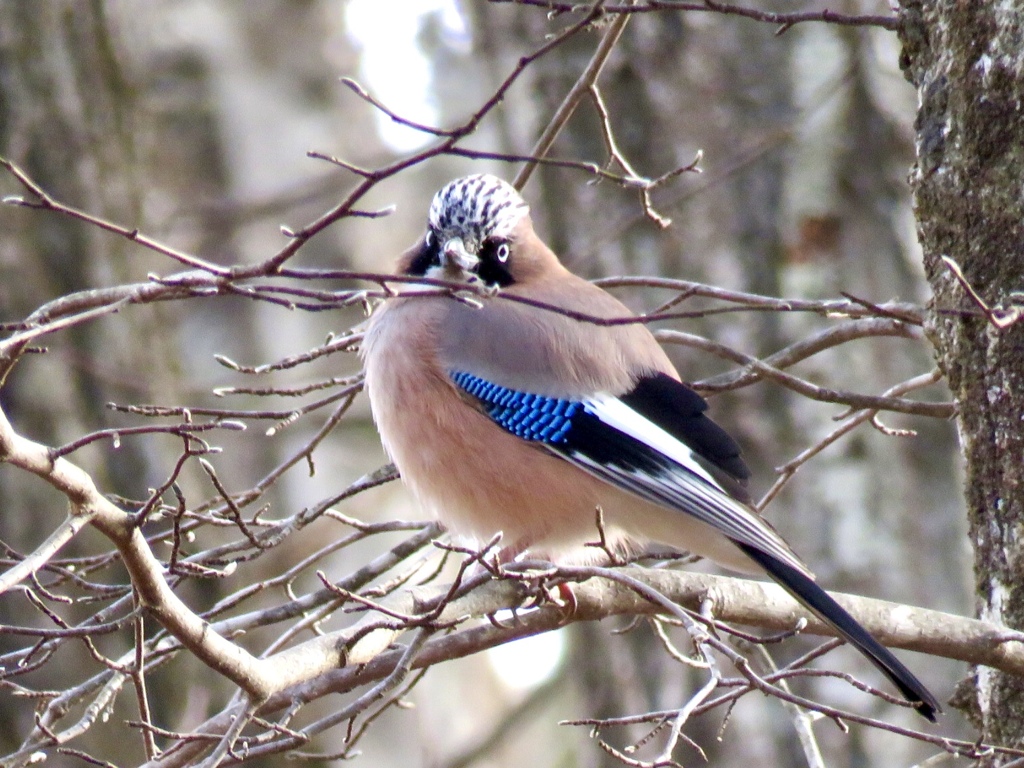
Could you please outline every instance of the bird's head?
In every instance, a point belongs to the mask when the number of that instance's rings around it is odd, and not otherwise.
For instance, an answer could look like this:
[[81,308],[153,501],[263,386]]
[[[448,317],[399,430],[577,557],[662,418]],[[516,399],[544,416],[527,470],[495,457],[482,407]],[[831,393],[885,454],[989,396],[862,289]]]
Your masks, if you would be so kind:
[[449,183],[436,193],[429,208],[427,233],[403,259],[402,270],[405,274],[457,281],[481,281],[489,285],[507,286],[517,282],[515,254],[522,249],[525,239],[534,238],[529,222],[529,207],[512,185],[492,175],[479,174],[457,179]]

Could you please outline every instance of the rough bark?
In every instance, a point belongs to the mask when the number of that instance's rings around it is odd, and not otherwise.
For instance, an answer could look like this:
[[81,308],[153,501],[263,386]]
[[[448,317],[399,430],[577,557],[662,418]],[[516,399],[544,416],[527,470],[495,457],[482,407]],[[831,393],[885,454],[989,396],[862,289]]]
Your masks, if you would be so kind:
[[[933,3],[912,1],[903,5],[904,66],[919,92],[920,108],[916,125],[917,161],[912,177],[927,276],[934,292],[931,338],[959,407],[958,422],[966,468],[965,490],[974,555],[978,615],[1016,629],[1024,628],[1024,590],[1019,589],[1022,548],[1020,534],[1024,511],[1024,430],[1020,429],[1024,405],[1024,322],[1000,330],[981,313],[942,257],[954,260],[979,296],[992,307],[1009,301],[1024,285],[1024,225],[1021,180],[1024,175],[1024,52],[1019,41],[1024,30],[1024,8],[1018,3],[941,1]],[[983,740],[1018,748],[1024,745],[1024,680],[979,668],[957,698],[957,705],[969,711],[981,727]],[[1005,758],[992,758],[981,765],[1002,765]]]

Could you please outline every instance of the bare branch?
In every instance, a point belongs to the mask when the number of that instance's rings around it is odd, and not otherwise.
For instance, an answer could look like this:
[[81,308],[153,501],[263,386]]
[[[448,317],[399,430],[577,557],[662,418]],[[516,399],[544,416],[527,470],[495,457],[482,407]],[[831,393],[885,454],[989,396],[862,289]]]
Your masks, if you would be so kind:
[[[763,509],[773,500],[801,466],[823,450],[866,421],[872,421],[877,417],[878,409],[867,409],[847,418],[845,422],[816,443],[776,470],[780,475],[757,505],[757,509]],[[889,389],[882,396],[888,398],[898,396],[935,383],[941,379],[942,373],[936,369],[931,372],[913,378]]]
[[[134,625],[135,645],[135,657],[134,664],[130,673],[134,683],[141,722],[147,726],[151,726],[152,720],[146,684],[144,620],[141,613],[135,617]],[[156,744],[152,727],[143,727],[142,736],[146,755],[149,760],[154,759],[158,751]]]
[[[881,337],[899,337],[916,340],[921,338],[920,330],[901,321],[884,318],[863,318],[839,323],[792,344],[766,357],[762,361],[765,365],[782,370],[821,352],[857,339]],[[748,366],[741,370],[719,375],[692,384],[705,392],[718,392],[737,389],[762,380],[765,376],[764,371],[756,366]]]
[[[684,2],[680,0],[648,0],[634,4],[604,5],[603,12],[607,14],[630,15],[640,13],[665,12],[711,12],[742,17],[758,21],[780,25],[777,34],[781,34],[797,24],[811,22],[826,23],[843,26],[873,26],[891,30],[897,30],[898,19],[891,15],[850,15],[827,10],[806,12],[778,13],[708,0],[701,2]],[[580,11],[580,4],[572,2],[555,2],[548,0],[488,0],[497,4],[512,4],[541,7],[553,13],[574,13]]]
[[[803,620],[808,633],[832,634],[828,627],[806,612],[779,585],[687,572],[630,568],[621,570],[584,567],[551,569],[553,574],[576,582],[577,611],[569,618],[558,606],[550,605],[519,615],[517,622],[506,625],[486,623],[428,641],[411,667],[425,667],[469,655],[516,638],[562,627],[568,621],[589,621],[614,615],[656,614],[666,611],[677,617],[682,607],[697,611],[713,594],[716,620],[755,625],[776,630],[788,630]],[[1024,673],[1024,644],[1017,639],[1003,641],[1004,629],[989,623],[878,600],[834,593],[834,597],[884,644],[990,666],[1017,674]],[[362,664],[333,669],[270,697],[260,712],[265,715],[299,701],[307,701],[332,693],[345,692],[371,681],[385,679],[398,665],[403,652],[383,652],[366,659]],[[822,705],[784,691],[773,676],[758,677],[741,668],[747,684],[831,717],[875,726],[946,748],[968,753],[973,744],[901,727]],[[502,580],[487,583],[448,604],[442,616],[488,615],[523,598],[520,584]],[[438,590],[417,590],[402,594],[390,608],[408,614],[431,600]],[[154,766],[186,765],[203,747],[184,745],[159,757]],[[220,714],[199,728],[204,733],[217,732],[228,722]],[[736,663],[745,666],[742,656],[726,647],[722,650]],[[698,708],[695,712],[725,703],[717,698]],[[337,644],[337,639],[324,638],[323,645]],[[287,650],[278,658],[296,660]]]
[[129,229],[56,201],[48,194],[20,168],[8,159],[0,157],[0,165],[8,170],[36,200],[29,200],[22,198],[5,198],[4,202],[9,204],[52,211],[78,220],[138,243],[148,249],[172,259],[186,266],[223,277],[230,273],[227,269],[169,247],[142,234],[136,229]]
[[212,423],[198,424],[189,423],[174,425],[148,426],[113,428],[98,430],[59,447],[52,449],[51,454],[54,458],[65,456],[78,450],[83,447],[99,440],[111,439],[114,448],[120,447],[120,439],[125,436],[148,434],[168,434],[181,437],[219,429],[231,431],[243,431],[247,428],[243,423],[235,421],[217,421]]
[[946,419],[950,418],[955,412],[953,404],[918,401],[897,397],[866,395],[821,387],[782,371],[755,358],[699,336],[678,331],[660,331],[655,335],[662,341],[680,344],[706,350],[755,370],[764,377],[813,400],[847,405],[857,408],[892,411]]
[[90,477],[78,467],[63,458],[51,459],[49,449],[15,433],[4,413],[0,410],[0,460],[35,474],[66,496],[71,504],[73,515],[91,522],[117,546],[130,573],[141,602],[199,658],[243,687],[262,696],[267,692],[266,682],[253,656],[214,632],[177,597],[164,580],[162,569],[138,528],[133,525],[129,515],[116,507],[99,492]]
[[[621,15],[613,21],[606,30],[587,67],[567,94],[535,144],[531,154],[536,157],[543,157],[547,155],[555,140],[584,97],[597,80],[607,60],[619,39],[629,19],[629,15]],[[514,188],[521,190],[525,187],[537,166],[536,162],[528,162],[519,172],[513,182]],[[602,0],[593,4],[585,18],[588,24],[601,12]]]
[[[72,515],[68,516],[60,526],[32,553],[0,576],[0,594],[34,574],[54,557],[66,543],[92,520],[88,515]],[[3,432],[6,421],[0,413],[0,462],[5,461]]]
[[[386,115],[396,123],[436,137],[450,137],[458,135],[458,129],[451,129],[447,130],[429,126],[407,119],[396,113],[370,94],[365,88],[352,78],[348,77],[342,77],[341,82],[359,97],[378,110]],[[328,159],[332,162],[342,164],[334,158],[327,158],[318,154],[311,155],[320,159]],[[342,165],[350,170],[359,173],[353,166]]]
[[1003,330],[1019,321],[1024,315],[1024,306],[1019,304],[1006,307],[993,308],[988,305],[969,282],[959,266],[953,259],[947,256],[940,256],[942,261],[960,284],[969,297],[979,308],[992,326],[999,330]]

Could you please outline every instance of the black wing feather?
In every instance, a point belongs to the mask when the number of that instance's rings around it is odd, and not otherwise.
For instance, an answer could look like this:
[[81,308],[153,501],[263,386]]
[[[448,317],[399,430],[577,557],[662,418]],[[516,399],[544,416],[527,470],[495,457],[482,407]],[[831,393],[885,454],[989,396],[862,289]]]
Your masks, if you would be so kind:
[[730,434],[705,414],[708,403],[691,388],[663,373],[642,377],[630,393],[619,397],[623,402],[642,415],[691,448],[702,463],[735,497],[747,503],[751,500],[745,486],[751,474],[741,455],[740,447]]

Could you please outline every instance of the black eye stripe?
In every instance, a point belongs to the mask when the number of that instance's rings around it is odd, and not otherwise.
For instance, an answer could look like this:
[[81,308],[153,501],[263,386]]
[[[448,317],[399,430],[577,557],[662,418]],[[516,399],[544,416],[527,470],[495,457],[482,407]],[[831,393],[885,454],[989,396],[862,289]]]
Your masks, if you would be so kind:
[[423,240],[423,245],[404,273],[411,276],[425,276],[430,269],[440,265],[440,249],[437,237],[434,235],[433,231],[429,230]]
[[489,258],[481,261],[477,271],[478,277],[487,285],[496,285],[500,287],[508,287],[516,282],[506,263],[495,258]]

